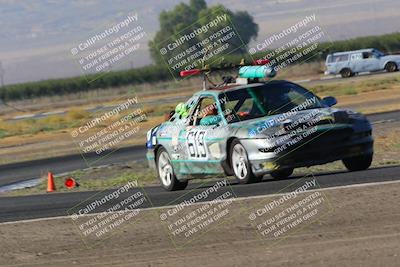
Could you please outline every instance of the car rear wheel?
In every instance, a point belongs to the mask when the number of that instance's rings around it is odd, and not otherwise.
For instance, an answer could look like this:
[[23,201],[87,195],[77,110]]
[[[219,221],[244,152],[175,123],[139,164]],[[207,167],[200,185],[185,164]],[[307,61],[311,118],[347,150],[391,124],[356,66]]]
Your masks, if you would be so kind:
[[174,173],[173,167],[168,153],[167,152],[164,148],[160,148],[157,153],[157,158],[156,162],[158,175],[161,182],[163,188],[169,191],[181,190],[185,189],[188,184],[188,181],[179,181],[176,177]]
[[342,78],[348,78],[354,76],[353,72],[350,70],[352,69],[346,68],[340,71],[340,73]]
[[342,161],[346,168],[350,171],[356,171],[365,170],[369,168],[372,162],[373,156],[372,154],[368,154],[370,155],[365,155],[348,158],[342,160]]
[[395,72],[397,70],[397,66],[396,63],[392,62],[388,62],[385,66],[385,70],[388,72]]
[[284,169],[273,171],[270,173],[270,177],[271,176],[276,179],[283,179],[288,178],[291,174],[292,176],[292,174],[294,170],[293,168],[288,168],[290,169]]
[[263,177],[258,177],[254,175],[252,171],[250,161],[249,163],[247,152],[243,145],[237,140],[234,140],[231,145],[230,152],[230,157],[231,165],[234,175],[240,184],[245,184],[252,183],[260,181]]

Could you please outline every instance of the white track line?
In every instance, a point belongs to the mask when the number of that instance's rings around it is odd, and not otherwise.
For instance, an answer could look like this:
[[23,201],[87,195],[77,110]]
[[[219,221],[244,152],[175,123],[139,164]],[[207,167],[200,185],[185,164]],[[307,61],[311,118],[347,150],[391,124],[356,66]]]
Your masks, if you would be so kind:
[[[373,182],[369,183],[355,184],[340,186],[336,186],[323,188],[315,189],[299,192],[299,194],[313,192],[334,190],[338,189],[363,187],[374,186],[392,184],[400,183],[400,180],[394,180],[396,181]],[[72,220],[71,216],[65,215],[61,216],[42,218],[30,219],[24,220],[5,222],[0,223],[0,225],[16,224],[20,223],[24,223],[37,222],[51,220],[66,219],[70,219]],[[256,199],[268,197],[281,196],[285,195],[289,192],[275,194],[259,195],[255,196],[241,197],[225,200],[220,201],[239,201],[251,199]],[[176,207],[176,205],[172,205],[168,206],[153,207],[141,209],[144,210],[155,210],[168,209]],[[202,205],[212,202],[210,201],[206,201],[202,202],[197,202],[187,206],[196,205]],[[93,214],[79,215],[82,216],[94,216],[102,213],[91,213]],[[119,211],[114,211],[117,212]],[[109,212],[112,213],[114,212]]]

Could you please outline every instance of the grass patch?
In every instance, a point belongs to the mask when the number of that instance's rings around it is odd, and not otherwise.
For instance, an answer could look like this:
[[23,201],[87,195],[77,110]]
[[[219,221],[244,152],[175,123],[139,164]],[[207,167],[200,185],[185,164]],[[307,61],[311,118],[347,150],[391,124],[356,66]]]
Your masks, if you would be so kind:
[[343,93],[345,95],[356,95],[358,94],[357,90],[352,87],[346,87],[348,88],[344,88]]
[[77,108],[73,108],[75,109],[71,109],[68,113],[68,117],[73,120],[77,120],[88,119],[90,117],[90,113],[88,111],[81,109]]
[[0,128],[3,133],[0,137],[5,137],[23,135],[27,134],[32,136],[41,132],[48,132],[53,131],[75,127],[74,126],[83,120],[77,120],[70,118],[68,116],[54,115],[48,117],[39,119],[30,119],[18,121],[4,121],[0,122]]
[[318,85],[308,88],[313,92],[320,95],[328,94],[332,96],[351,95],[356,95],[362,93],[383,90],[392,89],[397,88],[399,84],[400,78],[396,77],[391,77],[393,78],[389,78],[374,80],[376,79],[366,80],[353,80],[345,81],[335,84],[328,84]]
[[393,145],[395,149],[399,149],[400,151],[400,143],[396,143]]
[[[72,129],[80,125],[82,125],[96,115],[81,109],[72,109],[65,116],[61,115],[52,115],[45,118],[31,119],[22,120],[18,121],[0,121],[0,138],[22,135],[33,135],[37,134],[41,132],[50,132],[60,130],[68,129]],[[150,107],[149,111],[151,115],[155,115],[161,113],[161,110],[166,106],[161,106],[154,108]],[[111,119],[108,121],[100,123],[95,126],[97,128],[102,128],[106,127],[110,125],[109,121],[113,122],[116,119]],[[128,115],[131,111],[126,111],[125,113],[121,113],[121,117],[124,115]]]
[[2,129],[0,129],[0,138],[6,137],[8,134],[8,132],[6,130]]

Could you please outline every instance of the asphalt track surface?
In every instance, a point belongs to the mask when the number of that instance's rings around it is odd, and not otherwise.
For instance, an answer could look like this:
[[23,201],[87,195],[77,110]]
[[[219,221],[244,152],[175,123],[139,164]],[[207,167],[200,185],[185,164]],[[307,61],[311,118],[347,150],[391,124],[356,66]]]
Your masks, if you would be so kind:
[[[86,168],[104,165],[123,163],[135,160],[145,160],[145,145],[141,146],[134,146],[122,148],[117,150],[105,157],[88,166],[87,162],[93,162],[98,156],[94,153],[84,154],[86,161],[81,154],[63,156],[51,158],[15,163],[4,165],[0,165],[0,187],[20,182],[38,178],[44,175],[50,170],[54,173],[58,174]],[[396,121],[400,120],[400,111],[394,111],[392,112],[379,113],[369,115],[368,117],[371,123],[382,123]]]
[[[0,222],[7,222],[28,219],[53,217],[58,216],[65,216],[74,213],[69,210],[73,207],[90,198],[96,196],[90,200],[80,205],[79,208],[85,207],[87,203],[91,203],[95,199],[99,200],[105,196],[115,192],[115,188],[114,190],[67,193],[56,193],[18,197],[0,197]],[[400,180],[400,166],[394,166],[369,169],[364,171],[352,172],[341,171],[326,173],[313,173],[320,187],[324,188],[354,184]],[[218,181],[216,180],[206,184],[194,183],[189,184],[188,188],[182,191],[166,192],[160,187],[148,187],[144,188],[148,201],[139,208],[157,207],[166,206],[180,203],[202,192]],[[237,197],[255,196],[287,192],[284,188],[303,178],[303,175],[282,180],[270,180],[267,175],[262,182],[254,184],[240,185],[231,180],[231,186],[224,186]],[[114,198],[99,207],[95,212],[101,212],[117,204],[122,200],[128,198],[139,190],[135,188],[127,192],[120,195],[119,198]]]

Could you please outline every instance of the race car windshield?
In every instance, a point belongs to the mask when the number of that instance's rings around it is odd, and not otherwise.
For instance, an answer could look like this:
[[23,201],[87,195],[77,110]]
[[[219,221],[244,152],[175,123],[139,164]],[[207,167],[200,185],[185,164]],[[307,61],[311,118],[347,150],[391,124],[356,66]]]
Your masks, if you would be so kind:
[[319,98],[309,91],[295,84],[289,83],[269,83],[261,86],[245,88],[223,93],[219,96],[222,109],[229,123],[257,118],[260,117],[284,113],[293,110],[299,110],[319,108],[324,107]]

